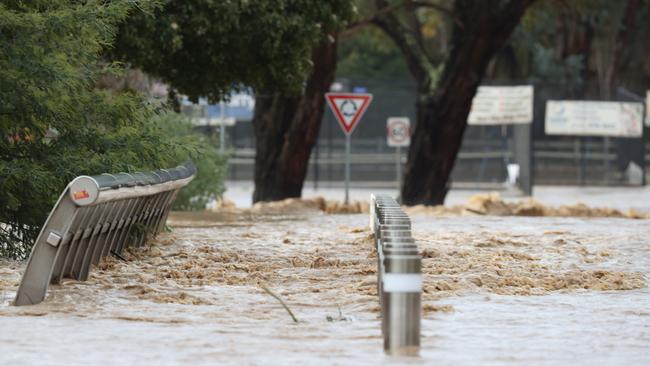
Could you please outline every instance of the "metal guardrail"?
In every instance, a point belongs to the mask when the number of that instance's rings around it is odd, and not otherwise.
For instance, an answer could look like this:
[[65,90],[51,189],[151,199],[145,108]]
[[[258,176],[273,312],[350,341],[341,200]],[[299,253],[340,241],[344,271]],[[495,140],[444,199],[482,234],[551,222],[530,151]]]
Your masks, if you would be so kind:
[[419,351],[420,346],[422,277],[421,272],[421,258],[414,240],[411,235],[411,221],[394,199],[389,196],[371,194],[370,217],[370,227],[374,235],[377,254],[377,272],[378,276],[377,285],[381,310],[382,330],[384,341],[384,349],[388,354],[403,355],[416,355]]
[[44,300],[49,283],[60,283],[63,277],[86,281],[91,265],[96,265],[102,258],[112,254],[119,257],[123,250],[129,246],[141,247],[149,236],[159,233],[164,226],[169,212],[179,190],[192,180],[196,172],[196,167],[189,162],[176,168],[145,173],[134,173],[104,174],[96,176],[78,176],[67,186],[52,210],[36,240],[19,287],[14,304],[18,306],[39,303]]

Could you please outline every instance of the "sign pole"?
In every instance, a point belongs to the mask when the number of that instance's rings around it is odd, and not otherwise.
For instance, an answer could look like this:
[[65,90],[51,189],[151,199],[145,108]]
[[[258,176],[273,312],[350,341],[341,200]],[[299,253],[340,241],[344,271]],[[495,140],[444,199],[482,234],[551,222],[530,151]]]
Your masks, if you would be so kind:
[[402,163],[401,165],[402,155],[401,148],[409,146],[411,133],[410,124],[410,119],[407,117],[390,117],[387,121],[387,143],[389,147],[395,147],[396,181],[397,197],[396,201],[401,202],[402,172]]
[[345,177],[345,205],[349,205],[350,166],[350,154],[351,146],[350,137],[354,129],[361,118],[364,112],[372,100],[372,95],[363,93],[327,93],[325,96],[328,104],[340,125],[346,137],[345,156],[345,165],[344,169]]
[[219,149],[221,154],[225,154],[225,102],[221,101],[220,104],[220,147]]
[[402,200],[398,199],[400,198],[401,190],[401,179],[402,175],[401,162],[401,146],[397,146],[396,149],[396,182],[398,202]]
[[345,205],[349,205],[349,192],[350,172],[350,149],[351,151],[350,142],[350,134],[346,134],[345,160]]

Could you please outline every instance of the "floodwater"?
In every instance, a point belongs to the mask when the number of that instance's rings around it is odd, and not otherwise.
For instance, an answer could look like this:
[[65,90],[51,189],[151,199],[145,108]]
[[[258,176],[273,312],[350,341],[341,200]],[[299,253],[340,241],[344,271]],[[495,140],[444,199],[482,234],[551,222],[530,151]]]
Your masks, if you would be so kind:
[[[0,365],[117,364],[157,364],[303,365],[332,364],[491,365],[567,364],[650,365],[650,227],[647,220],[616,218],[453,216],[413,215],[413,230],[422,252],[424,277],[422,347],[419,358],[394,358],[383,354],[376,294],[375,256],[366,214],[328,215],[312,208],[285,210],[245,210],[222,213],[173,214],[170,220],[174,232],[161,234],[147,250],[127,254],[127,262],[109,260],[93,270],[87,282],[66,281],[62,286],[51,286],[46,302],[28,307],[10,307],[24,264],[0,261]],[[264,288],[279,296],[299,320],[296,324],[280,302],[266,292]]]

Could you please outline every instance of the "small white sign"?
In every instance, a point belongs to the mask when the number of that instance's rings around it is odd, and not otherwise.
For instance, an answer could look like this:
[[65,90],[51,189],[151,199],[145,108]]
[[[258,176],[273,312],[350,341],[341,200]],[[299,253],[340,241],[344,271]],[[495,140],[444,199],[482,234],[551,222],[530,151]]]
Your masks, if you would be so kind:
[[[192,118],[192,124],[196,126],[221,126],[221,118],[217,117],[211,118]],[[227,117],[223,119],[223,123],[226,126],[234,126],[237,120],[233,117]]]
[[642,103],[619,102],[584,101],[548,101],[546,105],[545,122],[545,134],[558,135],[600,136],[623,137],[641,137],[643,130],[642,113],[643,107]]
[[387,140],[388,146],[393,147],[406,147],[410,145],[411,131],[410,126],[410,122],[409,118],[405,117],[392,117],[387,119]]
[[492,125],[515,124],[528,124],[532,123],[533,117],[533,95],[534,91],[533,86],[479,86],[472,102],[472,106],[468,119],[468,125]]

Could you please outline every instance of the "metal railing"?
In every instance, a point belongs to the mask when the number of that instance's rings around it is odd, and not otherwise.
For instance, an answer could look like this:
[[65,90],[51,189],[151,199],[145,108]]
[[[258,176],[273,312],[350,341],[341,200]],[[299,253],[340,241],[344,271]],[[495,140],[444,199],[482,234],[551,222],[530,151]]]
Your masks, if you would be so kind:
[[35,242],[18,290],[14,304],[18,306],[39,303],[44,300],[49,283],[60,283],[63,278],[72,278],[82,281],[87,279],[91,265],[95,265],[103,258],[111,254],[118,257],[127,246],[141,247],[147,238],[160,232],[164,226],[169,212],[179,190],[192,180],[196,172],[196,167],[189,162],[176,168],[145,173],[134,173],[104,174],[96,176],[78,176],[65,189],[51,212]]
[[420,345],[422,277],[421,272],[421,258],[411,233],[411,221],[394,199],[384,195],[371,195],[370,216],[370,227],[374,235],[377,254],[377,289],[381,309],[382,329],[384,341],[384,349],[388,354],[403,355],[416,355],[419,351]]

